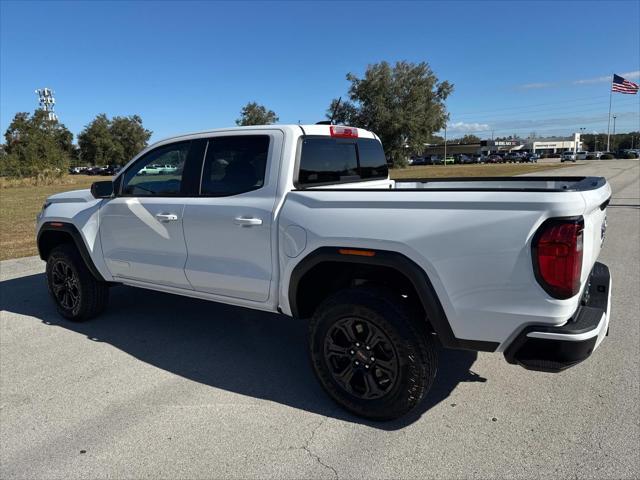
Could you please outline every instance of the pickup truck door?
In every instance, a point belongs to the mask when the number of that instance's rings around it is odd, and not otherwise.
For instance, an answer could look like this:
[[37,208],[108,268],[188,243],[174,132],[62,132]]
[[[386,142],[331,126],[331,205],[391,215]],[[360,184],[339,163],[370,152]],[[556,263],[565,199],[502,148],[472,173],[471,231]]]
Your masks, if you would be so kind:
[[196,291],[251,301],[263,302],[268,299],[273,268],[272,239],[273,222],[278,174],[284,137],[282,131],[274,129],[223,133],[208,138],[199,193],[196,197],[187,199],[184,212],[184,229],[188,255],[185,270],[187,278]]
[[[185,198],[197,184],[191,171],[196,168],[198,176],[206,141],[195,140],[170,143],[151,150],[127,168],[116,183],[116,197],[105,201],[100,211],[100,235],[105,262],[114,277],[148,283],[188,289],[192,289],[184,273],[184,267],[187,257],[182,223],[185,205]],[[172,168],[156,168],[170,164]]]

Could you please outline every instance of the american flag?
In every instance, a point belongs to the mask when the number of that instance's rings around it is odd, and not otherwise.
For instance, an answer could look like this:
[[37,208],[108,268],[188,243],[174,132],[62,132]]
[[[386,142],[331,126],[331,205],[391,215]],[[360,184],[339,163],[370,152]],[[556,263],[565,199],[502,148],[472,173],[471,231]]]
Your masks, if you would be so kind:
[[639,85],[635,83],[625,79],[618,75],[614,74],[613,77],[612,87],[612,91],[625,94],[634,94],[638,93]]

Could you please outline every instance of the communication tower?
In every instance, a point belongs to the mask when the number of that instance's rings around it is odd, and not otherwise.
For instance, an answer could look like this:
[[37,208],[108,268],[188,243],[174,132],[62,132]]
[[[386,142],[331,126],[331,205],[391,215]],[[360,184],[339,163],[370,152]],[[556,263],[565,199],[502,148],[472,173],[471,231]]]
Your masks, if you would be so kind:
[[45,88],[35,90],[35,92],[38,96],[40,109],[44,110],[47,114],[49,121],[57,121],[58,118],[54,111],[55,106],[55,102],[54,93],[50,88],[45,87]]

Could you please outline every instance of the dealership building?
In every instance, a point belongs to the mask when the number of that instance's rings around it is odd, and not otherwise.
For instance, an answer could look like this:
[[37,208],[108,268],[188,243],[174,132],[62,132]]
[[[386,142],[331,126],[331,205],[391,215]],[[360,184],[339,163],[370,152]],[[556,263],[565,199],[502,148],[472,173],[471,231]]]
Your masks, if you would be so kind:
[[[531,152],[539,154],[552,153],[559,153],[567,151],[581,151],[583,148],[579,133],[575,133],[572,137],[556,137],[525,139],[503,140],[483,140],[479,143],[469,144],[461,144],[447,143],[446,148],[447,155],[464,154],[481,154],[504,153],[520,151],[523,152]],[[443,155],[445,152],[445,144],[440,144],[436,145],[428,144],[425,149],[424,155]]]

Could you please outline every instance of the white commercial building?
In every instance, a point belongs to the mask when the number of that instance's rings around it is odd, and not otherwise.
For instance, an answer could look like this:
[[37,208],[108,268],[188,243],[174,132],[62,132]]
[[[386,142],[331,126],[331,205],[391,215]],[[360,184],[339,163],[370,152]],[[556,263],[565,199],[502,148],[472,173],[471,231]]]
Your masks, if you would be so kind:
[[539,154],[548,153],[558,153],[566,151],[582,151],[582,143],[579,133],[575,133],[573,137],[563,138],[555,137],[543,139],[529,140],[523,149]]

